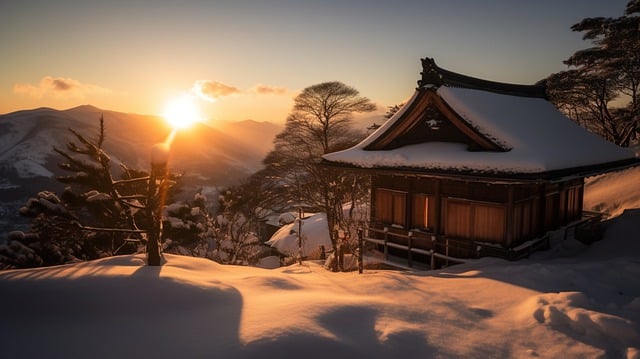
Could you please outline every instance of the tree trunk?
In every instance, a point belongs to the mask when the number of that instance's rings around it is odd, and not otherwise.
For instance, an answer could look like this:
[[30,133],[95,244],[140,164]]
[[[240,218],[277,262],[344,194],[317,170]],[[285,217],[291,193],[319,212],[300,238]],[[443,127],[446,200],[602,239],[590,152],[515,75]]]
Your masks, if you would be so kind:
[[[160,242],[162,229],[162,220],[161,216],[164,199],[164,179],[167,169],[166,163],[161,164],[152,164],[151,173],[148,186],[147,203],[147,215],[149,222],[147,248],[147,264],[150,266],[161,266]],[[157,181],[161,181],[159,186]]]

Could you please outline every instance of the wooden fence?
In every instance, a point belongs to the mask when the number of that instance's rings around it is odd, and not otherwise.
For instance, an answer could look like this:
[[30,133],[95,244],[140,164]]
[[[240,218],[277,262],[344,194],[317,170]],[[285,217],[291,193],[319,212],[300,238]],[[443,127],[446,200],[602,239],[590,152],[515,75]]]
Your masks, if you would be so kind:
[[[361,236],[363,242],[375,245],[382,253],[384,261],[388,261],[392,252],[401,252],[406,258],[408,267],[413,268],[416,258],[432,269],[459,263],[464,263],[469,259],[490,256],[514,260],[526,257],[538,250],[549,248],[551,232],[520,244],[512,248],[506,248],[496,244],[476,241],[468,239],[453,238],[417,230],[406,230],[386,226],[384,227],[369,227]],[[589,243],[601,238],[600,223],[602,219],[602,214],[589,212],[585,212],[583,218],[573,222],[555,232],[562,234],[564,241],[571,236],[585,243]]]
[[414,267],[414,255],[421,255],[429,259],[429,266],[432,270],[438,267],[438,260],[444,261],[444,265],[462,263],[466,260],[449,255],[449,251],[458,244],[451,242],[443,236],[414,231],[390,231],[388,227],[382,229],[369,228],[363,238],[365,242],[373,244],[382,248],[384,260],[388,260],[390,249],[395,249],[406,252],[408,267]]

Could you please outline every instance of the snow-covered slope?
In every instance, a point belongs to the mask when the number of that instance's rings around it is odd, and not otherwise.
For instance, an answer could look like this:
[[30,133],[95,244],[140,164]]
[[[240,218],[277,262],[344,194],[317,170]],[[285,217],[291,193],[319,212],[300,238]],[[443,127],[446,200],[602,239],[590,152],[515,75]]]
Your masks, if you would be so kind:
[[625,209],[632,208],[640,208],[640,167],[636,167],[621,171],[593,177],[586,180],[585,185],[584,208],[587,210],[606,213],[611,216],[616,216],[622,213]]
[[0,349],[3,357],[91,358],[295,358],[532,358],[640,358],[640,211],[629,211],[608,223],[604,239],[587,247],[571,240],[557,244],[553,252],[516,262],[488,258],[438,271],[412,272],[368,270],[362,275],[355,273],[330,273],[317,264],[308,263],[271,270],[221,265],[203,259],[166,255],[167,263],[161,267],[146,267],[141,256],[124,256],[58,267],[0,272],[0,307],[3,311],[0,323]]

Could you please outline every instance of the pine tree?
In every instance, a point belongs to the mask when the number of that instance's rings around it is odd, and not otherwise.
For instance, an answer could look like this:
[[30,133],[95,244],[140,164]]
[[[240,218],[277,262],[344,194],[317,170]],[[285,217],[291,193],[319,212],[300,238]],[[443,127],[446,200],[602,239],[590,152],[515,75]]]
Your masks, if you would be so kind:
[[258,260],[268,249],[261,242],[257,234],[256,214],[250,209],[252,201],[248,198],[244,197],[239,186],[226,189],[220,196],[218,203],[218,215],[216,216],[215,225],[217,233],[217,248],[214,260],[225,264],[246,265],[255,264]]
[[[547,80],[550,99],[571,118],[580,124],[619,145],[627,146],[637,139],[640,131],[640,0],[633,0],[628,3],[624,16],[616,18],[597,17],[584,19],[570,28],[574,31],[582,32],[584,39],[592,42],[593,47],[575,52],[565,63],[569,66],[569,70],[551,75]],[[623,107],[618,106],[620,102],[624,103]]]
[[215,259],[215,252],[217,248],[216,240],[218,236],[215,223],[215,217],[212,213],[211,209],[207,206],[207,198],[200,191],[196,192],[192,201],[176,202],[165,207],[163,219],[163,251],[166,253],[172,253],[191,256]]
[[102,147],[105,139],[104,119],[100,117],[99,137],[93,142],[72,129],[68,129],[75,136],[75,141],[68,142],[65,150],[54,147],[54,151],[65,160],[58,165],[69,174],[57,177],[59,181],[68,185],[60,196],[48,191],[42,191],[28,201],[20,210],[20,214],[32,219],[31,233],[14,232],[10,237],[7,245],[0,247],[0,261],[6,267],[19,267],[61,264],[79,260],[88,260],[118,254],[130,253],[142,250],[150,218],[145,213],[147,197],[145,194],[149,177],[145,172],[128,169],[124,164],[120,166],[122,178],[115,180],[112,175],[113,168],[110,157]]

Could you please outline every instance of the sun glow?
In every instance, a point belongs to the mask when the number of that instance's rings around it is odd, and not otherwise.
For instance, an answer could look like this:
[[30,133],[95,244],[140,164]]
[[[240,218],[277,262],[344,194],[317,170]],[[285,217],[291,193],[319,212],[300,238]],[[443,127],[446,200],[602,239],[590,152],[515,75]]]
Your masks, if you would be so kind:
[[168,102],[164,109],[163,116],[168,123],[175,129],[184,129],[191,126],[197,122],[201,122],[202,120],[201,116],[197,107],[190,96],[185,95]]

